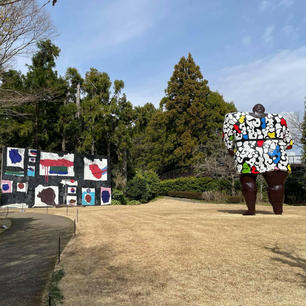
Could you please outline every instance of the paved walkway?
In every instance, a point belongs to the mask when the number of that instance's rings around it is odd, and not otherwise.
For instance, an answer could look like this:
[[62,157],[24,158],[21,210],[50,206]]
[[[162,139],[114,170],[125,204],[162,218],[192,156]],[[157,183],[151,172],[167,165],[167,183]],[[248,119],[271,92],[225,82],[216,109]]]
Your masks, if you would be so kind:
[[46,283],[52,272],[57,258],[58,250],[58,238],[60,234],[62,250],[71,237],[73,232],[73,223],[70,219],[59,216],[29,213],[14,214],[9,216],[12,220],[12,227],[0,235],[0,306],[39,306]]

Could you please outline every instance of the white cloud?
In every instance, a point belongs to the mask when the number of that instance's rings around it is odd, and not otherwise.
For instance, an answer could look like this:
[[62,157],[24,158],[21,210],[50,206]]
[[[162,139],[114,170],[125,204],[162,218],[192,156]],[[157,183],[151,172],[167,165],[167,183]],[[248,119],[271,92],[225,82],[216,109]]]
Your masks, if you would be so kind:
[[274,39],[274,36],[273,36],[275,28],[272,24],[271,26],[268,26],[265,30],[263,36],[262,34],[262,39],[263,39],[265,43],[270,44],[272,44]]
[[286,9],[293,5],[295,1],[296,0],[262,0],[259,5],[259,9],[262,11],[269,10],[267,9],[274,10],[279,8]]
[[250,111],[255,103],[262,103],[268,112],[289,112],[293,111],[303,113],[303,102],[306,95],[306,90],[305,57],[306,47],[302,47],[294,50],[284,50],[268,58],[264,58],[247,64],[226,68],[219,72],[215,81],[210,82],[219,92],[223,94],[226,101],[233,101],[238,109],[242,111]]

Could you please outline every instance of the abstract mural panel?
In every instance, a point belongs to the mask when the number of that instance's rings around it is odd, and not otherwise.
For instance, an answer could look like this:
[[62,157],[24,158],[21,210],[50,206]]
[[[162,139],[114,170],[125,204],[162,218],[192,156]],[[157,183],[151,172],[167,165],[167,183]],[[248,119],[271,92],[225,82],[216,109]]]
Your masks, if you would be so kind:
[[74,154],[66,154],[62,156],[56,153],[42,152],[41,153],[40,160],[39,164],[40,162],[39,174],[46,177],[51,176],[74,176]]
[[70,206],[77,206],[77,196],[72,196],[68,195],[66,198],[66,204]]
[[110,204],[111,202],[111,188],[101,187],[101,205],[103,205]]
[[95,205],[95,189],[93,188],[82,188],[82,205]]
[[55,152],[46,152],[31,148],[26,148],[4,147],[2,151],[2,169],[1,188],[2,192],[1,205],[21,204],[25,204],[29,207],[54,206],[63,205],[75,206],[78,205],[90,206],[95,205],[105,205],[111,203],[111,182],[108,173],[108,159],[102,156]]
[[24,168],[24,155],[25,149],[8,147],[7,150],[7,162],[6,166],[9,167],[13,167]]
[[18,192],[22,192],[26,193],[28,188],[28,183],[26,182],[18,182],[17,185],[16,191]]
[[2,180],[1,183],[1,187],[2,193],[12,193],[12,181],[6,180]]
[[106,181],[107,179],[107,159],[95,159],[91,160],[85,157],[84,160],[84,179],[87,180],[102,181]]
[[48,186],[38,185],[35,189],[35,202],[34,207],[41,206],[45,206],[49,205],[51,206],[55,206],[59,204],[58,199],[58,186]]

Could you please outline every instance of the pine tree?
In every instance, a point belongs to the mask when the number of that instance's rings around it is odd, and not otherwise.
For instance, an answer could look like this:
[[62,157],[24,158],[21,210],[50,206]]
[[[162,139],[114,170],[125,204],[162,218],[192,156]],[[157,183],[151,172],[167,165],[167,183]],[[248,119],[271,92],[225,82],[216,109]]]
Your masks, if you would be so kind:
[[166,95],[162,100],[160,104],[164,112],[159,118],[164,121],[166,132],[166,139],[163,148],[167,150],[167,160],[163,160],[164,170],[169,169],[169,170],[186,166],[190,166],[203,155],[198,149],[201,146],[205,145],[215,137],[221,131],[225,113],[236,110],[232,103],[226,103],[221,95],[210,90],[208,86],[208,81],[204,79],[199,66],[195,64],[191,54],[189,53],[187,58],[182,57],[176,66],[165,91]]
[[301,142],[303,145],[303,158],[306,165],[306,100],[305,98],[304,107],[304,117],[302,125],[302,135]]

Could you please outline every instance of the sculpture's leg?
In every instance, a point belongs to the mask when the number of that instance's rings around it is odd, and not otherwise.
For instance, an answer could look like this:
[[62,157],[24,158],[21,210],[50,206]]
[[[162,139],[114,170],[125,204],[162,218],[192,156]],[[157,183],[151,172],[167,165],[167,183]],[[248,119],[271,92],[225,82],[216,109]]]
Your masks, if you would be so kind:
[[242,190],[243,195],[245,199],[248,210],[242,215],[255,215],[255,207],[257,191],[256,184],[256,174],[240,174],[240,179]]
[[283,211],[284,191],[284,184],[286,179],[288,175],[288,173],[284,171],[270,171],[272,172],[267,172],[263,174],[265,178],[268,185],[268,192],[269,200],[273,208],[274,213],[277,214],[281,215]]

